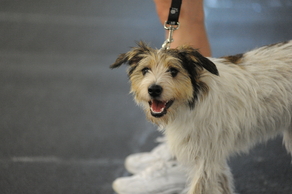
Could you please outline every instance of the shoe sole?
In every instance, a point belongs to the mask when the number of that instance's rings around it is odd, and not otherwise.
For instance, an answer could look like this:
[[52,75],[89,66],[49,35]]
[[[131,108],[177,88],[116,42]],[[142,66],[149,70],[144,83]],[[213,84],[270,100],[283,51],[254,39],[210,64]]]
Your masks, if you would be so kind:
[[[183,190],[184,188],[177,187],[177,188],[170,189],[166,189],[162,191],[161,190],[149,192],[147,193],[140,193],[143,194],[152,194],[150,193],[155,194],[180,194]],[[132,193],[128,192],[128,193],[117,192],[117,190],[115,187],[114,190],[115,190],[117,194],[140,194],[138,193]]]

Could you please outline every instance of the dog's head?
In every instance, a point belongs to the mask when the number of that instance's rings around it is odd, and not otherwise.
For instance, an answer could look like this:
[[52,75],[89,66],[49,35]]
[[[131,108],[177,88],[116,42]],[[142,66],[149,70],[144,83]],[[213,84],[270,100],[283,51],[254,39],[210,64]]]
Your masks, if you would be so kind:
[[167,115],[173,114],[177,108],[185,105],[193,109],[196,101],[200,95],[208,94],[208,85],[201,80],[202,76],[209,74],[218,75],[218,71],[214,63],[204,57],[196,50],[188,46],[179,47],[178,49],[171,49],[167,50],[163,49],[159,50],[153,49],[149,47],[142,42],[140,42],[137,47],[126,53],[120,55],[115,62],[109,67],[115,68],[120,66],[125,63],[129,64],[128,75],[131,82],[131,91],[134,95],[135,100],[138,104],[142,105],[149,119],[156,123],[167,122]]

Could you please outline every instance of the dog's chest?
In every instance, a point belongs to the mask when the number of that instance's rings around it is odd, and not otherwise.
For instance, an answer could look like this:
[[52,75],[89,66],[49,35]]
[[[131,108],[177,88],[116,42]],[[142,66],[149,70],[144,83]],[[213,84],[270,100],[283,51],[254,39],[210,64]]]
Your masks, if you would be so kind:
[[194,156],[199,155],[199,153],[203,151],[201,149],[205,146],[203,145],[199,145],[203,143],[199,140],[201,135],[199,129],[196,128],[193,122],[194,121],[188,120],[190,121],[179,122],[173,123],[169,125],[165,128],[165,133],[167,141],[167,142],[172,153],[181,161],[189,161],[185,159]]

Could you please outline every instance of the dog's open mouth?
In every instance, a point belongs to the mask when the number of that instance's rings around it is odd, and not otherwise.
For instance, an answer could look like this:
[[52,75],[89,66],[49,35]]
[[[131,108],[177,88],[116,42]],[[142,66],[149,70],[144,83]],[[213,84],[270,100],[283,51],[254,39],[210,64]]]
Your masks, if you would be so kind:
[[173,100],[167,101],[161,101],[153,99],[149,102],[150,107],[151,115],[155,117],[161,117],[167,113],[167,109],[172,105],[174,101]]

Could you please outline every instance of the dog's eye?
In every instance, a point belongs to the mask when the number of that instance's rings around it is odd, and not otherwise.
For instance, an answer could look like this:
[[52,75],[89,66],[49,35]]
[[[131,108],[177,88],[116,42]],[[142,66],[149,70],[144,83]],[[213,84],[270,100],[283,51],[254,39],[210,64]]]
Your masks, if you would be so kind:
[[171,68],[166,72],[170,72],[172,77],[174,77],[178,74],[178,70],[175,68]]
[[147,67],[146,67],[142,69],[142,74],[144,75],[149,72],[150,69]]

